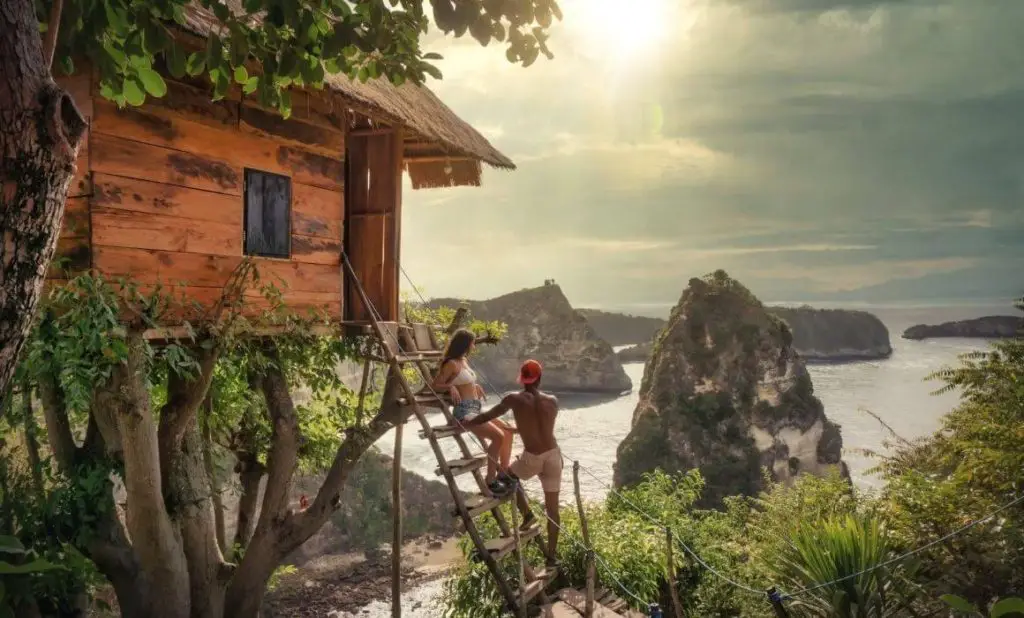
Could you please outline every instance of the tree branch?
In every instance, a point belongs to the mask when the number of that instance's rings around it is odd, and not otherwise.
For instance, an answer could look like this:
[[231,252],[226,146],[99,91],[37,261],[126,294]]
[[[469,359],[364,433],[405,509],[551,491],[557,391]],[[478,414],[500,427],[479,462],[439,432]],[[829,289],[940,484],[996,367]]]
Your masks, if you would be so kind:
[[198,374],[192,379],[187,378],[172,370],[168,379],[168,400],[161,410],[159,428],[159,448],[161,471],[165,482],[173,458],[180,450],[185,433],[195,419],[201,406],[207,395],[219,354],[220,346],[214,345],[208,349],[197,345]]
[[57,41],[62,12],[63,0],[53,0],[47,25],[47,29],[42,48],[43,60],[47,68],[52,67]]
[[266,485],[257,529],[270,526],[284,517],[293,473],[298,461],[298,454],[301,438],[297,417],[285,377],[280,367],[280,357],[271,343],[266,353],[271,362],[262,377],[260,385],[265,397],[272,427],[272,443],[267,459],[268,479]]
[[46,426],[51,449],[62,472],[68,475],[72,473],[76,457],[76,445],[74,440],[62,390],[56,381],[56,377],[49,371],[43,371],[38,378],[38,388],[43,407]]
[[285,555],[297,548],[320,529],[331,515],[340,505],[341,492],[354,466],[372,445],[399,422],[404,422],[406,408],[397,404],[401,390],[399,384],[390,372],[381,398],[383,402],[380,412],[365,426],[355,427],[346,431],[346,438],[339,447],[334,460],[315,498],[309,508],[291,516],[279,542],[279,546]]

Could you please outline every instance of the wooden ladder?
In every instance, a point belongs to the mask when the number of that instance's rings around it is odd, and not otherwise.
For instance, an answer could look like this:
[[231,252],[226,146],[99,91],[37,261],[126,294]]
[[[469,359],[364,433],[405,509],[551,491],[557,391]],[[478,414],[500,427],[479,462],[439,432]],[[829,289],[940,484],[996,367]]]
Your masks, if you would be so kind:
[[[420,437],[428,440],[438,462],[437,475],[444,477],[454,501],[453,515],[461,518],[463,527],[475,545],[477,558],[485,563],[503,596],[510,612],[525,617],[525,606],[536,597],[541,604],[549,602],[543,589],[557,576],[557,568],[525,568],[525,575],[517,585],[506,578],[499,561],[510,555],[525,563],[525,554],[520,555],[521,548],[532,539],[546,555],[547,548],[540,534],[539,518],[531,527],[516,534],[499,508],[514,497],[513,492],[497,498],[490,494],[481,471],[487,464],[487,454],[472,452],[453,414],[447,396],[435,392],[429,386],[433,380],[431,365],[443,357],[435,332],[429,325],[379,321],[361,284],[346,258],[344,262],[360,299],[368,310],[372,331],[378,340],[383,353],[382,358],[402,390],[401,405],[410,408],[421,424]],[[484,539],[477,528],[476,519],[489,512],[495,518],[502,536],[495,539]],[[465,498],[456,483],[456,477],[471,473],[480,492]],[[413,365],[427,386],[418,393],[413,390],[403,371],[407,365]],[[463,456],[458,459],[448,461],[438,441],[453,438]],[[427,408],[438,408],[447,422],[443,425],[431,426],[427,416]]]

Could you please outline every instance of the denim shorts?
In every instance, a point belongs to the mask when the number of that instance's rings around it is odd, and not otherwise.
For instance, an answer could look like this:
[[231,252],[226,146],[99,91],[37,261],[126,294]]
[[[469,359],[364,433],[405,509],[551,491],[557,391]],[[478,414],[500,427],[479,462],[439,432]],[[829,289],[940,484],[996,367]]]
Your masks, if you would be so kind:
[[480,400],[472,399],[464,399],[454,405],[453,410],[453,414],[456,419],[460,421],[468,420],[480,413],[482,410],[482,403]]

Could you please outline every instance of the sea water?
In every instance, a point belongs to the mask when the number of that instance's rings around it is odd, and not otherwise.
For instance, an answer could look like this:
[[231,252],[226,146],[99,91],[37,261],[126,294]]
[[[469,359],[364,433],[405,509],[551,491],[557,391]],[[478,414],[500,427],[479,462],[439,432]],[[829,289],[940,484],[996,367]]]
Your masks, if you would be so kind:
[[[941,368],[957,364],[959,355],[989,347],[986,341],[961,339],[905,340],[900,335],[907,327],[919,323],[937,323],[995,314],[1014,315],[1014,309],[1009,304],[1000,306],[860,307],[877,315],[889,329],[894,352],[889,359],[837,364],[811,364],[809,368],[816,394],[823,402],[826,415],[841,426],[844,445],[844,458],[858,487],[878,487],[879,479],[868,472],[877,460],[865,455],[865,451],[884,453],[891,434],[868,411],[880,418],[902,438],[912,439],[930,434],[940,426],[942,416],[958,404],[958,393],[933,394],[943,383],[925,378]],[[624,366],[635,386],[631,393],[615,398],[579,395],[563,395],[556,431],[566,462],[563,478],[562,503],[572,504],[572,461],[581,462],[581,492],[586,500],[602,500],[609,492],[617,446],[629,431],[645,364],[631,363]],[[403,467],[432,479],[437,463],[427,441],[418,439],[410,424],[403,441]],[[403,614],[413,618],[437,615],[434,605],[441,584],[435,582],[408,592],[408,607],[416,603],[420,608]],[[390,615],[386,601],[366,607],[357,616],[369,618]],[[384,453],[393,453],[394,436],[392,431],[377,443]],[[446,452],[452,459],[460,456],[453,440],[442,440]],[[527,491],[535,497],[543,495],[535,479],[526,484]],[[460,486],[467,491],[476,490],[469,475],[460,478]],[[496,403],[497,396],[492,394],[490,403]],[[437,415],[437,425],[444,422]]]

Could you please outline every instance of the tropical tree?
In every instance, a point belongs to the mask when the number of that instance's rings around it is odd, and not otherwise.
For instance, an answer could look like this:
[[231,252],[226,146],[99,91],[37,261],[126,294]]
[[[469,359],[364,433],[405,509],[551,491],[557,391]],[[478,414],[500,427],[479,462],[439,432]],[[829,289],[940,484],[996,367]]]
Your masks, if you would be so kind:
[[[216,98],[222,96],[233,81],[287,115],[290,108],[289,87],[322,88],[326,73],[344,73],[361,80],[383,76],[397,82],[442,76],[431,62],[441,57],[424,51],[419,44],[429,25],[423,0],[5,0],[0,7],[0,158],[0,228],[5,232],[0,252],[0,393],[7,386],[31,325],[47,268],[53,255],[85,122],[70,94],[55,84],[50,68],[56,63],[65,73],[73,70],[75,60],[87,60],[98,72],[102,95],[122,105],[141,105],[148,96],[163,97],[167,88],[156,67],[163,66],[173,75],[207,75]],[[528,66],[542,53],[551,57],[545,43],[545,28],[561,14],[555,0],[430,0],[435,27],[458,38],[468,32],[484,46],[493,40],[505,43],[508,60]],[[210,11],[218,23],[203,42],[184,35],[182,29],[193,6]]]
[[[26,430],[25,439],[46,452],[28,459],[47,473],[21,494],[44,506],[31,512],[14,509],[17,489],[0,482],[0,526],[28,545],[70,547],[89,559],[114,588],[122,615],[179,618],[253,617],[258,614],[267,585],[283,560],[319,530],[341,507],[341,492],[358,461],[384,433],[405,420],[396,380],[388,378],[377,397],[364,401],[342,384],[336,368],[343,359],[381,353],[371,338],[342,338],[325,324],[325,316],[298,316],[283,305],[276,286],[262,282],[248,263],[243,263],[215,308],[173,330],[160,329],[170,315],[187,314],[196,308],[170,290],[141,291],[129,283],[114,284],[97,275],[82,275],[50,293],[42,308],[20,376],[20,399],[30,410],[38,399],[46,431],[38,441]],[[241,492],[235,539],[226,539],[220,470],[233,469]],[[298,472],[322,473],[322,481],[308,501],[295,502],[291,491]],[[242,315],[244,290],[257,285],[272,308],[259,315]],[[114,482],[123,482],[124,507],[114,499]]]

